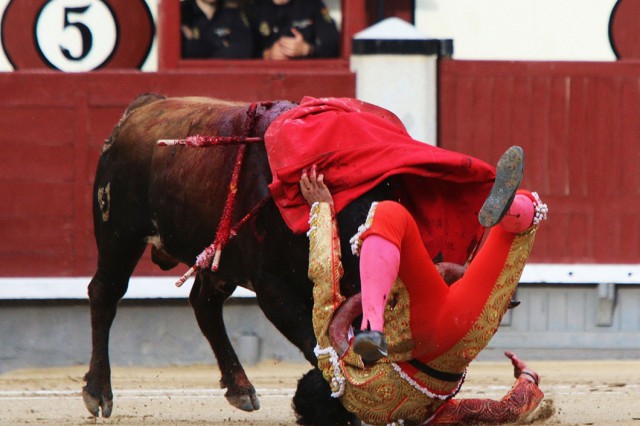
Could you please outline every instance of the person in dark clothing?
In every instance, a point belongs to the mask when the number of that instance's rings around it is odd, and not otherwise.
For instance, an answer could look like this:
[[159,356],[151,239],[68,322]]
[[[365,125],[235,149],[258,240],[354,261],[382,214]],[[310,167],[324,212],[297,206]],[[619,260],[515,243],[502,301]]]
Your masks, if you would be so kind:
[[256,57],[273,60],[282,60],[300,58],[322,58],[337,57],[339,53],[339,34],[335,23],[329,14],[327,8],[321,0],[254,0],[247,10],[250,18],[256,50]]
[[236,59],[251,58],[253,53],[253,42],[248,20],[236,2],[219,0],[186,0],[181,2],[181,34],[182,58],[213,58]]

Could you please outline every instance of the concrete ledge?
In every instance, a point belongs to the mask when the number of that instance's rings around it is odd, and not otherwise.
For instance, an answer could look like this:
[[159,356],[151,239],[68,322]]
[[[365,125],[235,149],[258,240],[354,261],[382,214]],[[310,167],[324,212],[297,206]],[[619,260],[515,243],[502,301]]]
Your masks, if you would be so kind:
[[520,283],[551,284],[598,284],[602,283],[625,284],[640,284],[640,264],[540,264],[526,264]]
[[[640,284],[640,265],[636,264],[529,264],[525,267],[520,283],[525,284],[598,284],[602,283],[625,284]],[[87,299],[87,287],[92,277],[5,277],[0,279],[0,300]],[[132,277],[129,284],[129,288],[124,299],[179,299],[188,298],[193,278],[188,280],[180,289],[174,285],[179,276],[173,277]],[[233,298],[255,298],[255,292],[239,287],[233,294]]]
[[[0,278],[0,300],[33,300],[66,299],[72,300],[81,299],[88,299],[87,290],[91,277],[32,277],[8,278]],[[180,287],[175,286],[178,277],[131,277],[129,284],[129,288],[123,299],[187,299],[194,279],[189,279]],[[250,298],[255,297],[255,293],[249,290],[238,287],[231,297],[238,298]]]
[[[513,350],[525,359],[557,358],[594,359],[638,359],[640,355],[640,285],[620,285],[616,290],[616,302],[612,309],[609,326],[604,327],[598,324],[599,291],[597,285],[541,284],[529,283],[518,288],[516,298],[523,303],[508,313],[509,321],[504,322],[480,358],[502,359],[504,350]],[[16,298],[14,292],[8,301],[6,285],[0,285],[4,299],[0,301],[0,373],[17,368],[87,364],[90,356],[91,334],[90,314],[86,292],[87,279],[77,279],[75,294],[80,296],[73,300],[67,292],[62,299],[53,299],[54,291],[48,294],[49,298],[29,296],[24,288],[21,294],[30,298]],[[152,280],[139,282],[135,279],[127,299],[120,302],[111,333],[110,355],[114,366],[184,365],[216,362],[208,343],[202,335],[186,297],[188,289],[175,289],[172,279],[159,282],[161,287],[151,287],[144,296],[136,299],[135,286],[143,287]],[[241,360],[247,365],[264,360],[304,362],[302,354],[265,318],[254,297],[234,297],[226,302],[223,313],[227,331]],[[13,281],[9,288],[17,287],[27,281]],[[163,289],[170,297],[161,298],[157,288]],[[175,292],[183,292],[180,299]]]
[[[87,300],[70,300],[12,300],[0,301],[0,373],[21,368],[80,365],[88,365],[91,353],[91,330],[90,311]],[[112,366],[147,366],[213,364],[218,363],[208,343],[200,331],[192,309],[186,299],[129,299],[121,302],[111,330],[109,349]],[[279,360],[289,362],[305,362],[301,352],[286,339],[265,317],[258,306],[255,298],[235,298],[227,301],[223,313],[226,330],[241,362],[251,365],[261,360]]]

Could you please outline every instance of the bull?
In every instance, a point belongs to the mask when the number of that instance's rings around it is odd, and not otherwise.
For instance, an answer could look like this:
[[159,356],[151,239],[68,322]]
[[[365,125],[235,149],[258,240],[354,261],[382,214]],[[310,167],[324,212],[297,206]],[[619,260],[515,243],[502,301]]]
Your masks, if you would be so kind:
[[[153,262],[166,271],[181,263],[189,265],[206,253],[214,235],[226,235],[222,258],[214,257],[213,267],[198,267],[189,297],[199,328],[209,343],[218,362],[226,399],[231,405],[247,412],[259,409],[259,400],[226,334],[222,311],[225,300],[240,286],[255,291],[258,306],[281,333],[299,349],[313,367],[299,382],[294,404],[299,421],[320,424],[358,423],[333,397],[318,368],[314,350],[316,343],[312,325],[313,285],[307,276],[309,250],[307,237],[299,228],[309,206],[290,203],[291,187],[296,187],[300,171],[289,163],[288,147],[334,174],[334,184],[343,191],[336,196],[344,272],[340,291],[347,297],[357,297],[360,286],[358,259],[351,253],[349,239],[366,220],[371,202],[384,199],[398,199],[414,210],[427,249],[433,254],[446,281],[453,282],[465,271],[462,265],[471,257],[483,234],[475,216],[494,179],[494,169],[477,159],[431,147],[412,140],[396,116],[376,106],[346,99],[304,99],[300,105],[285,101],[250,104],[195,97],[170,98],[148,93],[133,101],[104,144],[94,181],[93,200],[94,231],[98,252],[98,268],[88,287],[92,333],[92,353],[83,391],[85,406],[95,416],[110,417],[113,407],[109,353],[109,334],[119,300],[125,295],[132,272],[149,243]],[[264,143],[222,144],[204,149],[193,149],[182,146],[159,146],[158,140],[183,140],[189,136],[208,135],[235,140],[261,139],[268,130],[272,136],[279,128],[281,145],[266,147]],[[277,183],[271,170],[274,163],[280,164]],[[332,121],[317,113],[333,110]],[[289,210],[283,211],[282,199],[289,203]],[[306,119],[311,124],[299,134]],[[229,231],[229,224],[244,224]],[[327,128],[339,133],[332,135],[325,132]]]
[[[191,265],[202,249],[210,244],[223,215],[224,205],[238,152],[238,145],[191,149],[180,146],[158,147],[157,140],[207,134],[234,136],[248,132],[253,136],[262,136],[274,118],[296,105],[286,101],[259,104],[253,117],[247,116],[248,104],[204,98],[168,98],[147,93],[131,104],[104,144],[96,173],[93,194],[94,231],[98,252],[97,270],[88,287],[91,314],[92,348],[90,364],[82,394],[85,405],[92,415],[110,417],[113,406],[109,352],[109,331],[116,314],[117,304],[127,290],[129,278],[146,248],[150,243],[152,260],[164,271],[181,263]],[[254,291],[260,308],[277,329],[300,350],[312,365],[316,364],[314,352],[315,340],[311,322],[312,284],[307,277],[308,241],[305,235],[295,235],[286,225],[269,195],[268,186],[271,176],[264,144],[247,145],[237,185],[238,194],[232,218],[234,224],[264,200],[269,200],[225,247],[217,273],[201,268],[196,274],[189,298],[200,329],[210,345],[217,360],[221,375],[220,386],[227,389],[225,396],[230,405],[246,411],[258,410],[259,401],[254,388],[237,357],[226,332],[222,313],[224,301],[240,286]],[[376,188],[339,214],[344,236],[353,235],[364,220],[371,201],[382,197]],[[358,263],[346,249],[343,257],[345,275],[343,293],[348,296],[359,292]],[[335,400],[332,405],[336,417],[348,421],[349,416]],[[350,247],[345,238],[341,247]],[[321,379],[319,386],[327,385]]]

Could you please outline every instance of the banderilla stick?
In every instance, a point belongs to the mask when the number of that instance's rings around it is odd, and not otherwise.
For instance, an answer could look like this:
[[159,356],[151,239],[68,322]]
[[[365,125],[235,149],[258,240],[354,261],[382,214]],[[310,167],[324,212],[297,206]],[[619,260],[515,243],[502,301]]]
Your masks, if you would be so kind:
[[157,141],[157,146],[167,146],[184,145],[190,147],[208,147],[213,146],[263,142],[265,140],[261,137],[224,136],[205,136],[195,135],[197,136],[192,136],[182,139],[161,139]]

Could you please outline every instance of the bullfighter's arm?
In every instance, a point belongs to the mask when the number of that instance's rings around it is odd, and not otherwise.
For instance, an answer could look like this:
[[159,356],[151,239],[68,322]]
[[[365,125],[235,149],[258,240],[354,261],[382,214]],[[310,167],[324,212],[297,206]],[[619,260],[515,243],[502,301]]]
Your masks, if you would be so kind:
[[525,364],[512,353],[508,351],[505,355],[510,358],[514,367],[515,384],[507,394],[499,401],[488,399],[469,399],[451,400],[440,409],[430,425],[473,424],[504,424],[523,418],[537,408],[544,396],[543,392],[538,388],[539,376],[534,372],[527,369]]
[[340,293],[340,282],[343,272],[340,256],[340,244],[332,197],[328,188],[324,183],[324,176],[318,173],[315,165],[308,169],[303,170],[300,182],[301,193],[311,207],[309,220],[310,228],[308,234],[310,246],[308,276],[314,282],[313,295],[314,299],[313,316],[313,325],[319,349],[330,348],[329,326],[334,312],[345,299]]
[[329,326],[334,312],[345,299],[340,293],[340,279],[343,273],[342,265],[340,259],[340,243],[332,207],[327,203],[322,202],[313,204],[310,214],[310,229],[309,234],[310,248],[308,276],[314,283],[314,306],[313,325],[319,347],[323,348],[331,346],[329,335]]

